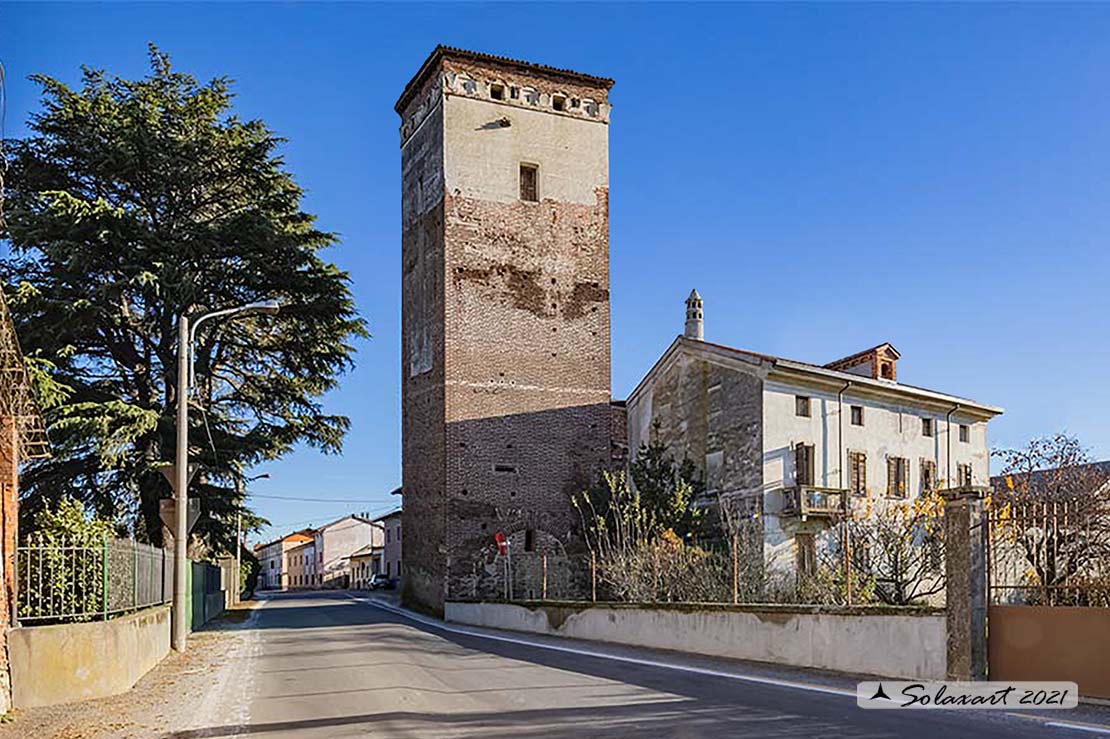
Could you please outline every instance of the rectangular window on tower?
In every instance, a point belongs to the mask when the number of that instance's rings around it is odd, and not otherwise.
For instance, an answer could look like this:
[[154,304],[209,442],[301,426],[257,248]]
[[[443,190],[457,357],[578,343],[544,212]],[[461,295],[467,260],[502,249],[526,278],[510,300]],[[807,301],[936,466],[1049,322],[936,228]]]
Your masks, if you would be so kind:
[[535,165],[522,163],[520,166],[520,199],[525,201],[534,202],[538,202],[538,167]]

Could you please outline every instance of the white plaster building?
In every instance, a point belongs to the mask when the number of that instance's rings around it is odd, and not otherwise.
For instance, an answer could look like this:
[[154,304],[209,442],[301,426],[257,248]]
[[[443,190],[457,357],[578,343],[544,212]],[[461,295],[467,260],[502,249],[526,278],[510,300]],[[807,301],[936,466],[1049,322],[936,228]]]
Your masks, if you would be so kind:
[[384,536],[380,526],[367,518],[356,515],[348,515],[314,530],[314,541],[316,557],[316,571],[319,587],[347,587],[350,582],[349,560],[352,554],[367,545],[379,546],[383,544]]
[[291,551],[305,544],[313,541],[312,530],[303,530],[283,537],[277,540],[256,547],[256,555],[259,560],[260,567],[258,588],[262,590],[286,590],[291,586],[289,555]]
[[814,539],[846,506],[858,511],[867,500],[912,499],[924,490],[965,485],[986,486],[990,480],[987,424],[1003,410],[952,395],[897,382],[898,351],[886,343],[821,366],[704,342],[702,301],[695,291],[687,301],[686,334],[676,338],[631,394],[627,402],[629,447],[634,456],[641,445],[655,439],[667,445],[675,459],[690,458],[704,473],[709,501],[720,495],[745,500],[752,515],[762,518],[765,550],[781,563],[803,565],[811,555]]

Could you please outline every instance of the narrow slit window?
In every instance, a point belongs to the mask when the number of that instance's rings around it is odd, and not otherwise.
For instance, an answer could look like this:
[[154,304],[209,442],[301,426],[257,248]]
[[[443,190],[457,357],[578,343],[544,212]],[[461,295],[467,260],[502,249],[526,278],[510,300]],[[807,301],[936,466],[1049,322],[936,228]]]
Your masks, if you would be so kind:
[[926,437],[934,437],[934,428],[933,419],[929,418],[922,418],[922,435]]
[[525,201],[534,202],[538,202],[538,166],[527,164],[520,164],[520,199]]
[[965,424],[961,424],[959,427],[959,441],[963,443],[969,442],[970,432],[969,426]]

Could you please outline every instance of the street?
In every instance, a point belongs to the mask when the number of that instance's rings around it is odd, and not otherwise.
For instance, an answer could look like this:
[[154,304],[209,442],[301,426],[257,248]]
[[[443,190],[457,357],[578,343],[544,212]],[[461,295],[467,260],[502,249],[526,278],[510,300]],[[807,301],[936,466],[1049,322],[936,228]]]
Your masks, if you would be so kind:
[[[1045,721],[1077,721],[1076,715],[1061,711],[1045,720],[997,712],[869,711],[856,708],[851,681],[798,671],[784,671],[731,662],[519,635],[507,632],[463,633],[480,631],[410,615],[343,592],[268,595],[243,629],[245,638],[231,674],[217,676],[216,698],[199,707],[186,730],[168,732],[167,739],[249,736],[280,737],[594,737],[639,736],[678,737],[725,736],[736,737],[1081,736],[1074,728],[1046,726]],[[588,654],[608,653],[616,658]]]

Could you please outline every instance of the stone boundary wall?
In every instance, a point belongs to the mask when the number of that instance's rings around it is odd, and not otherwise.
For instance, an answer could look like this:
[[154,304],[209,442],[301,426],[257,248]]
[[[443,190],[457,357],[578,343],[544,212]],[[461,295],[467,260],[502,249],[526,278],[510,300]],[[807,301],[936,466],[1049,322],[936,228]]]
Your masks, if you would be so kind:
[[51,705],[107,696],[125,692],[167,655],[170,648],[170,607],[164,604],[119,618],[103,621],[15,628],[7,632],[14,706],[21,708]]
[[946,673],[946,613],[936,609],[881,607],[743,606],[708,604],[638,604],[447,602],[444,618],[455,623],[723,657],[894,678],[944,680]]

